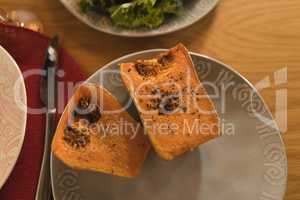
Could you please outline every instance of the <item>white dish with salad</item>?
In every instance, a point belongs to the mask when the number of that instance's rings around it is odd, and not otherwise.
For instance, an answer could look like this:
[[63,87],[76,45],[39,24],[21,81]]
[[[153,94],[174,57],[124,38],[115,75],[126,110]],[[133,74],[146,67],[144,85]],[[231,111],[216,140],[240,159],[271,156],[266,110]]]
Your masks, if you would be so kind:
[[115,35],[131,37],[141,37],[167,34],[184,28],[196,22],[209,13],[217,4],[220,0],[60,0],[70,12],[74,14],[75,16],[86,24],[97,30]]

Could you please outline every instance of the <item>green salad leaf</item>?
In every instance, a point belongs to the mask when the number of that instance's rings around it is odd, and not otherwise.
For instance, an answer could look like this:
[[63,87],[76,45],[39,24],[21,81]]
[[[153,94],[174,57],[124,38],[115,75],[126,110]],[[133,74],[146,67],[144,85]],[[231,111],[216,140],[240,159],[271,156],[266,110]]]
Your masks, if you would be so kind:
[[132,2],[123,4],[118,6],[115,6],[110,9],[111,17],[114,23],[121,26],[129,28],[133,28],[137,27],[144,26],[151,28],[153,28],[157,27],[162,24],[164,20],[164,16],[162,12],[158,9],[154,7],[156,0],[137,0]]
[[107,12],[107,10],[111,5],[109,1],[107,0],[82,0],[79,2],[79,6],[83,12],[93,11],[98,12]]
[[182,1],[180,0],[162,0],[160,4],[160,8],[162,9],[164,13],[174,14],[176,15],[180,15],[182,11],[183,7]]
[[121,3],[116,2],[116,0],[81,0],[80,5],[83,12],[91,11],[106,12],[111,18],[114,24],[127,28],[145,27],[150,28],[156,28],[160,26],[165,20],[168,15],[180,15],[182,8],[182,0],[134,0]]

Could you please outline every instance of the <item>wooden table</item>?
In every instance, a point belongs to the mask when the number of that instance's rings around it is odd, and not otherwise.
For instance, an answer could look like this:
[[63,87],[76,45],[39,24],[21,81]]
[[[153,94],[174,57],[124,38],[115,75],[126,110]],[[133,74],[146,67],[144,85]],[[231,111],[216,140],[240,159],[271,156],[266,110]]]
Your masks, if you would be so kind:
[[[275,71],[284,67],[288,67],[288,83],[279,87],[288,89],[288,130],[284,135],[288,160],[288,186],[285,200],[300,200],[300,127],[300,118],[300,0],[222,0],[218,7],[203,20],[184,30],[164,36],[149,38],[132,39],[113,36],[98,32],[81,23],[66,10],[58,0],[24,0],[20,1],[0,0],[0,7],[7,9],[30,9],[40,16],[46,27],[46,35],[59,34],[63,41],[64,46],[76,59],[81,65],[84,72],[90,75],[100,67],[114,59],[129,53],[150,48],[169,48],[180,42],[184,44],[192,51],[201,53],[218,59],[232,66],[254,84],[266,76],[272,76]],[[274,92],[276,88],[273,84],[272,88],[264,90],[262,94],[273,112],[275,107]]]

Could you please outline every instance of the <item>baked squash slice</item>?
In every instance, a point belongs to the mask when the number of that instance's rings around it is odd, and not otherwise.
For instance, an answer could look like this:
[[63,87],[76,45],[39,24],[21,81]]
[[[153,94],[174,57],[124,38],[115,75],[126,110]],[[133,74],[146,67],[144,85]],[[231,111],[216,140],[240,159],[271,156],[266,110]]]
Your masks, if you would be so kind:
[[121,111],[122,107],[114,97],[107,91],[99,85],[89,84],[84,84],[77,88],[73,97],[72,97],[65,110],[58,125],[52,144],[52,150],[55,156],[69,166],[76,169],[85,170],[90,170],[125,177],[134,177],[138,175],[142,167],[144,161],[150,148],[150,144],[147,137],[144,133],[142,126],[133,119],[126,111]]
[[214,105],[199,79],[192,60],[186,48],[181,43],[165,53],[159,55],[154,58],[126,63],[120,64],[121,76],[136,106],[144,126],[152,144],[157,153],[164,159],[169,160],[187,151],[195,149],[199,145],[219,136],[219,119]]

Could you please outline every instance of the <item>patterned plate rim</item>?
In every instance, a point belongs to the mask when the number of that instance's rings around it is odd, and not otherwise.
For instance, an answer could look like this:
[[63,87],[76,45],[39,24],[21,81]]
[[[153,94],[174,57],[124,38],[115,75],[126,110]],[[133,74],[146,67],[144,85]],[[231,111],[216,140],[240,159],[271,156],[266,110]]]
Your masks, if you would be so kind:
[[[24,122],[22,126],[22,133],[20,136],[21,141],[20,142],[17,149],[16,156],[10,168],[4,177],[3,182],[0,182],[0,189],[2,188],[8,179],[14,168],[16,164],[22,149],[25,137],[26,126],[27,122],[27,112],[23,110],[23,114]],[[22,91],[24,95],[23,98],[23,102],[26,107],[27,107],[27,96],[25,84],[22,73],[18,66],[18,65],[11,55],[0,45],[0,53],[2,53],[12,62],[19,77],[22,77],[21,82],[22,87]]]

